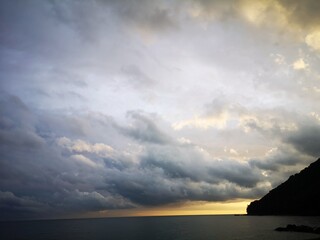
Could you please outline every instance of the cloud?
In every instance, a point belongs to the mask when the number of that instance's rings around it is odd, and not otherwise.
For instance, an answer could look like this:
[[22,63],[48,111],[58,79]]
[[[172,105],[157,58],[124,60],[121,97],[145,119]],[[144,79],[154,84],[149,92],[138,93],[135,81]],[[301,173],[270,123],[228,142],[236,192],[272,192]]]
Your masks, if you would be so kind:
[[[298,34],[305,31],[309,32],[305,38],[305,42],[309,46],[315,50],[319,50],[320,35],[318,34],[320,27],[320,18],[318,12],[320,9],[319,1],[315,0],[310,0],[303,2],[298,1],[280,0],[274,1],[246,1],[249,2],[247,9],[249,9],[256,4],[261,4],[260,12],[256,11],[256,16],[251,20],[254,22],[258,20],[263,14],[268,13],[263,21],[264,22],[270,22],[272,16],[273,17],[272,21],[277,23],[282,28],[290,28]],[[274,14],[270,14],[270,9],[273,9]],[[302,36],[299,38],[304,38]]]
[[[115,187],[115,191],[141,205],[154,205],[191,200],[214,201],[231,199],[235,195],[243,197],[248,196],[253,193],[249,188],[255,186],[259,181],[263,181],[263,177],[259,173],[254,171],[246,164],[231,160],[216,160],[212,159],[204,152],[197,148],[154,145],[149,147],[142,153],[141,162],[137,167],[123,172],[123,176],[118,174],[115,176],[109,172],[110,180]],[[235,188],[235,193],[230,190]]]
[[308,68],[308,64],[306,63],[305,62],[301,57],[300,59],[296,60],[293,64],[293,68],[297,70],[302,70]]
[[316,0],[309,0],[302,2],[298,1],[282,0],[277,1],[284,7],[289,10],[288,11],[288,16],[290,20],[297,24],[301,25],[303,27],[318,27],[320,22],[320,18],[318,12],[320,9],[320,5],[318,1]]
[[[309,131],[301,128],[297,131],[282,130],[288,136],[287,142],[296,148],[296,151],[281,151],[263,158],[247,159],[247,161],[225,158],[217,158],[202,147],[190,141],[178,141],[176,137],[168,133],[161,118],[156,115],[138,111],[128,112],[127,124],[121,124],[100,115],[91,115],[90,122],[100,129],[99,124],[108,129],[103,138],[111,143],[97,142],[84,134],[81,139],[76,132],[63,130],[68,121],[55,121],[63,117],[51,118],[49,114],[40,114],[26,106],[18,97],[6,96],[1,101],[2,116],[1,129],[15,135],[13,128],[19,128],[23,134],[29,131],[34,135],[42,139],[42,143],[32,148],[25,148],[19,145],[2,144],[0,150],[2,154],[0,173],[1,178],[0,187],[5,197],[20,203],[24,206],[10,210],[14,203],[5,205],[7,216],[11,213],[12,218],[29,217],[60,217],[64,214],[75,214],[81,212],[94,212],[144,206],[153,206],[171,203],[182,203],[188,201],[224,201],[239,198],[255,198],[268,191],[272,185],[279,183],[290,172],[281,170],[286,167],[295,167],[303,159],[310,161],[303,153],[315,153],[317,147],[305,141],[304,131],[310,137],[310,132],[317,133],[314,128]],[[245,108],[216,103],[205,107],[207,114],[220,114],[226,108],[236,116],[249,115]],[[278,119],[271,128],[279,129],[277,121],[289,116],[279,111],[270,111],[261,116],[271,116],[263,120]],[[75,113],[74,117],[87,123],[86,115]],[[278,132],[265,128],[257,128],[262,131]],[[116,135],[107,135],[113,127]],[[27,209],[37,209],[32,215]],[[132,145],[117,144],[127,141]],[[99,139],[99,130],[95,136]]]
[[301,169],[318,156],[319,113],[319,60],[317,56],[319,24],[318,3],[310,0],[304,3],[280,0],[201,1],[149,1],[145,0],[99,1],[42,1],[38,3],[22,1],[1,2],[0,26],[3,32],[0,38],[0,68],[3,76],[0,81],[0,189],[6,217],[61,217],[65,214],[72,216],[80,212],[94,212],[193,201],[221,201],[259,197],[291,174]]
[[1,220],[28,219],[37,218],[55,217],[72,213],[103,211],[113,209],[128,209],[136,206],[126,199],[120,196],[107,193],[103,195],[95,191],[91,192],[82,192],[77,189],[70,191],[65,191],[52,194],[51,199],[45,199],[43,203],[35,200],[30,197],[24,197],[26,196],[19,197],[11,192],[4,192],[0,191],[0,208],[2,213],[0,218]]
[[187,127],[198,128],[203,129],[207,129],[211,127],[220,128],[224,128],[228,119],[228,117],[226,113],[224,113],[217,117],[199,117],[195,116],[194,118],[178,122],[175,123],[171,126],[176,130],[180,130]]
[[152,32],[157,31],[163,31],[172,29],[177,27],[178,23],[176,21],[174,12],[171,5],[170,5],[165,2],[153,1],[155,0],[149,1],[144,0],[140,1],[130,1],[126,0],[124,1],[116,1],[118,2],[111,1],[103,2],[114,9],[125,21],[129,26],[135,27],[142,31]]
[[266,192],[268,188],[263,189],[259,187],[253,189],[243,188],[237,185],[227,181],[214,184],[203,181],[195,182],[188,178],[169,179],[154,173],[158,173],[156,172],[145,171],[144,175],[139,177],[139,173],[132,173],[132,175],[125,175],[129,180],[120,183],[114,180],[114,183],[117,187],[117,191],[133,200],[133,201],[142,205],[153,206],[161,205],[171,203],[183,203],[187,201],[224,201],[236,198],[254,198],[257,196],[257,192]]
[[143,72],[141,70],[138,66],[134,65],[126,65],[121,68],[121,72],[128,78],[127,82],[135,87],[140,87],[138,88],[145,87],[146,87],[154,84],[155,82]]
[[110,146],[106,144],[100,143],[90,144],[82,140],[77,140],[73,141],[65,137],[62,137],[57,140],[57,144],[62,147],[66,148],[71,151],[73,152],[80,153],[93,153],[106,157],[110,156],[114,151],[114,149]]
[[70,157],[71,159],[79,162],[89,166],[92,167],[98,167],[98,166],[95,162],[88,158],[80,154],[77,154],[73,155]]
[[245,107],[238,103],[232,103],[222,99],[215,99],[209,104],[205,104],[205,111],[202,116],[175,123],[171,126],[176,130],[180,130],[187,127],[203,129],[214,128],[221,130],[238,127],[243,129],[246,133],[251,130],[255,130],[266,133],[292,131],[297,128],[295,120],[294,114],[280,108],[273,108],[249,107]]
[[294,146],[297,150],[307,154],[316,158],[320,157],[320,126],[318,125],[302,125],[297,131],[293,132],[285,137],[285,141],[290,144]]
[[255,130],[260,132],[264,134],[278,135],[280,133],[293,131],[297,129],[297,123],[294,116],[294,113],[289,112],[278,108],[279,109],[254,109],[249,111],[247,110],[242,114],[240,116],[240,120],[239,124],[246,132],[248,131]]
[[131,208],[136,206],[131,202],[118,195],[113,195],[109,193],[105,193],[105,196],[95,191],[91,192],[82,192],[76,189],[67,193],[63,196],[59,196],[61,203],[62,207],[69,211],[71,210],[77,212],[97,211],[115,209],[126,209]]
[[23,148],[36,148],[40,147],[44,144],[44,140],[34,132],[33,124],[35,123],[36,119],[32,115],[32,114],[25,104],[17,97],[13,96],[9,96],[4,93],[1,100],[0,107],[0,111],[1,115],[0,120],[0,141],[1,145],[8,145],[12,147]]
[[232,18],[236,12],[236,9],[238,5],[237,2],[226,0],[228,1],[214,0],[216,1],[204,0],[196,1],[192,0],[187,7],[189,8],[188,11],[192,17],[202,20],[222,20],[230,18]]
[[310,160],[309,159],[295,151],[291,149],[287,146],[283,146],[280,148],[273,148],[269,150],[266,154],[266,156],[260,159],[253,159],[248,162],[251,166],[259,168],[263,170],[272,171],[280,171],[282,166],[283,167],[294,166],[299,163],[300,163],[302,159],[306,160],[306,159]]
[[165,144],[172,143],[173,140],[167,135],[159,129],[157,125],[155,123],[155,119],[152,118],[152,116],[153,115],[149,116],[138,111],[132,111],[127,113],[128,118],[132,120],[131,124],[127,127],[123,127],[116,124],[116,128],[123,134],[142,142],[152,143],[159,144]]
[[43,203],[40,203],[30,198],[26,197],[19,197],[12,193],[13,192],[5,191],[0,191],[0,206],[1,214],[0,219],[3,220],[13,220],[19,218],[21,219],[26,218],[44,216],[46,211],[47,211],[51,210],[49,206]]
[[308,45],[314,49],[316,50],[320,50],[320,30],[319,30],[312,32],[305,37],[305,41],[307,45]]
[[[301,1],[279,0],[267,0],[253,1],[249,0],[231,1],[210,1],[204,0],[202,1],[197,1],[196,6],[191,12],[193,16],[202,19],[233,19],[231,18],[244,19],[255,26],[262,27],[274,27],[281,31],[281,30],[286,29],[286,31],[296,36],[295,38],[299,41],[304,41],[307,45],[316,50],[319,50],[319,41],[320,37],[318,33],[320,28],[320,19],[318,14],[320,7],[318,0],[310,0],[302,2]],[[309,32],[305,37],[304,35],[305,31]]]
[[211,103],[206,105],[206,109],[205,113],[201,116],[200,117],[196,116],[190,119],[189,119],[174,123],[172,126],[175,130],[180,130],[184,128],[197,128],[201,129],[216,128],[221,129],[225,128],[232,115],[232,109],[233,107],[222,98],[221,99],[219,98],[215,98]]
[[229,1],[213,0],[215,1],[205,0],[198,1],[191,1],[190,7],[192,16],[208,20],[222,20],[236,18],[242,18],[254,25],[258,26],[271,24],[270,25],[281,27],[292,27],[296,25],[300,27],[307,27],[309,28],[318,27],[320,20],[317,11],[319,8],[319,3],[315,0],[309,0],[304,2],[285,0],[265,0],[255,1],[249,0]]
[[[2,191],[1,204],[6,213],[4,217],[12,219],[19,218],[60,217],[66,214],[73,214],[77,211],[89,211],[100,208],[106,209],[133,205],[123,198],[109,193],[102,198],[102,193],[95,189],[105,185],[103,178],[105,162],[109,161],[114,151],[109,145],[100,143],[90,144],[82,140],[73,141],[66,137],[57,137],[49,132],[60,127],[59,122],[55,122],[54,128],[49,128],[46,122],[48,115],[44,118],[25,106],[18,97],[3,95],[0,103],[3,119],[1,127],[1,131],[11,135],[15,142],[1,142],[0,149],[1,154],[0,165],[1,179],[0,187]],[[24,144],[26,137],[31,135],[41,139],[41,144],[36,145]],[[47,126],[45,135],[42,126]],[[17,135],[16,128],[20,130]]]

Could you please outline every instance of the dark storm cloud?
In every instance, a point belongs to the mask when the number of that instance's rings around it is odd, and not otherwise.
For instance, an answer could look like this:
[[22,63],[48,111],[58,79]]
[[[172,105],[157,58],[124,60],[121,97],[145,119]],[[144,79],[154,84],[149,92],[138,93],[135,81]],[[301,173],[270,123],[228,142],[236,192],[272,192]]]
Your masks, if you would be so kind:
[[[3,95],[0,105],[2,119],[1,124],[2,131],[6,131],[12,135],[12,139],[19,138],[24,139],[13,129],[20,129],[21,134],[28,136],[29,131],[40,140],[41,144],[31,146],[18,143],[18,139],[15,143],[2,142],[0,148],[1,153],[0,168],[1,177],[0,188],[3,192],[2,207],[8,218],[28,218],[60,216],[71,213],[135,207],[141,205],[158,205],[175,202],[182,202],[191,200],[218,201],[244,197],[254,197],[256,192],[265,191],[255,185],[264,178],[256,171],[250,171],[249,165],[231,160],[213,160],[192,144],[187,145],[176,142],[170,146],[165,144],[173,141],[156,126],[156,118],[137,112],[128,113],[134,122],[133,128],[123,130],[125,134],[141,143],[146,143],[141,153],[135,156],[130,156],[113,149],[105,144],[93,144],[80,140],[71,140],[65,137],[61,137],[52,131],[59,132],[63,124],[48,115],[44,117],[28,107],[17,97]],[[75,135],[71,132],[63,132],[71,137]],[[107,124],[110,120],[102,118]]]
[[320,158],[320,126],[319,124],[315,124],[313,125],[303,125],[296,131],[288,135],[284,140],[288,143],[294,146],[297,150],[312,156],[316,158]]
[[256,167],[263,170],[275,171],[279,171],[281,167],[286,166],[291,166],[295,165],[301,161],[302,157],[296,153],[292,152],[287,151],[289,150],[283,149],[285,150],[280,150],[280,153],[274,154],[266,157],[262,159],[253,159],[249,161],[249,163],[252,167]]
[[96,211],[110,209],[127,209],[136,206],[124,199],[120,196],[108,194],[103,195],[97,192],[81,192],[77,189],[69,192],[67,191],[55,192],[53,193],[45,199],[35,199],[35,196],[25,197],[23,196],[19,197],[10,192],[4,192],[0,191],[0,207],[1,213],[0,220],[22,219],[39,218],[58,217],[62,214],[75,213],[79,213],[91,211]]
[[0,111],[1,115],[0,120],[0,141],[1,145],[8,145],[14,148],[35,148],[39,147],[44,144],[43,139],[37,135],[34,131],[34,125],[37,120],[32,114],[26,106],[18,97],[12,96],[7,96],[3,92],[0,101]]
[[[40,140],[40,144],[30,146],[13,142],[1,142],[1,181],[0,186],[7,200],[3,200],[2,207],[10,218],[23,218],[59,216],[65,214],[112,209],[129,208],[146,205],[151,206],[189,201],[222,201],[238,198],[255,198],[268,191],[269,187],[263,184],[266,180],[276,184],[282,179],[263,176],[260,170],[278,170],[278,166],[294,165],[298,158],[290,158],[293,154],[274,155],[268,158],[246,162],[226,159],[214,159],[198,146],[194,144],[186,144],[175,141],[158,127],[159,119],[154,115],[137,111],[128,113],[129,127],[119,127],[112,119],[98,115],[87,119],[78,115],[73,116],[88,128],[85,135],[79,135],[78,131],[64,131],[66,125],[75,123],[68,118],[61,122],[59,117],[52,117],[46,114],[39,114],[30,109],[17,97],[3,95],[1,103],[1,131],[11,134],[13,138],[30,139],[30,133]],[[115,132],[119,131],[125,136],[141,144],[140,152],[134,155],[126,154],[103,143],[92,143],[77,139],[82,136],[90,137],[89,133],[94,130],[87,122],[95,123],[96,131],[101,132],[103,128],[112,134],[112,125]],[[110,144],[115,143],[118,137],[120,142],[126,142],[117,135],[110,135]],[[20,207],[14,207],[10,210],[17,202]],[[20,135],[16,132],[16,128],[20,130]]]
[[258,172],[255,171],[248,166],[247,163],[243,164],[239,163],[235,161],[225,160],[222,161],[224,162],[217,162],[209,171],[210,174],[217,177],[221,180],[223,180],[223,179],[242,187],[252,188],[255,187],[258,182],[262,180],[262,175]]
[[77,189],[73,190],[73,191],[58,195],[55,195],[55,198],[60,202],[61,200],[62,203],[60,207],[68,211],[82,212],[91,211],[96,211],[110,209],[126,209],[134,207],[134,205],[126,200],[122,197],[118,195],[112,195],[108,193],[101,194],[95,191],[91,192],[81,192]]
[[[126,164],[127,167],[115,168],[113,164],[107,166],[105,180],[108,185],[108,190],[124,197],[139,205],[147,205],[151,206],[175,202],[180,202],[192,200],[212,201],[227,200],[235,196],[240,197],[253,197],[258,192],[265,191],[255,185],[260,181],[263,181],[263,176],[257,171],[251,170],[248,164],[226,159],[222,160],[214,160],[202,153],[201,149],[191,144],[180,144],[177,142],[169,145],[165,144],[155,144],[149,145],[150,141],[146,141],[142,153],[138,155],[139,161],[134,164]],[[117,159],[121,161],[118,155]]]
[[[2,218],[23,218],[48,217],[70,213],[102,210],[114,208],[126,208],[134,206],[129,201],[120,196],[112,195],[106,192],[100,193],[94,190],[104,183],[100,179],[104,172],[98,169],[93,171],[84,163],[74,160],[71,155],[66,155],[62,149],[51,140],[55,136],[51,134],[41,134],[41,125],[46,125],[46,119],[37,114],[30,109],[16,97],[3,94],[1,98],[0,106],[1,116],[1,136],[5,135],[6,138],[2,139],[0,146],[1,159],[0,160],[0,189],[2,190],[1,205],[2,211],[7,214]],[[98,145],[96,149],[100,150],[103,146]],[[58,126],[59,122],[55,122],[55,130]],[[52,129],[45,129],[48,133]]]
[[178,202],[193,201],[224,201],[236,198],[252,198],[257,197],[257,192],[264,193],[269,189],[264,187],[248,188],[240,187],[223,179],[219,183],[215,184],[204,181],[193,181],[191,177],[179,178],[174,178],[168,177],[167,173],[160,168],[144,168],[144,170],[123,172],[121,179],[114,175],[110,180],[115,191],[124,196],[141,205],[145,205],[152,206]]
[[278,0],[279,3],[289,11],[289,19],[295,23],[300,25],[302,27],[318,27],[320,23],[320,18],[319,14],[320,8],[320,2],[316,0],[297,1],[283,0]]
[[[156,116],[140,112],[128,112],[130,127],[120,127],[107,117],[100,118],[105,127],[116,126],[116,130],[137,141],[143,146],[142,152],[136,156],[134,161],[121,153],[111,149],[106,144],[91,144],[85,141],[65,139],[61,143],[61,134],[66,134],[70,138],[90,135],[79,135],[78,131],[64,131],[65,124],[75,125],[73,120],[69,124],[67,119],[62,122],[48,116],[44,117],[29,109],[18,97],[2,95],[1,105],[1,131],[11,135],[15,142],[5,141],[1,142],[1,190],[11,192],[8,196],[14,200],[16,195],[23,199],[33,199],[39,211],[28,215],[28,207],[33,206],[30,202],[24,201],[26,209],[22,207],[13,209],[10,216],[23,217],[40,217],[45,210],[50,216],[57,216],[63,212],[68,213],[127,208],[143,205],[153,206],[169,203],[197,200],[206,201],[221,201],[237,198],[254,198],[267,191],[268,187],[258,184],[268,180],[259,170],[278,171],[281,166],[291,166],[299,162],[300,156],[294,158],[294,153],[282,153],[258,160],[251,160],[247,163],[228,159],[218,160],[213,159],[194,144],[179,144],[161,130],[158,125]],[[307,137],[314,133],[316,143],[317,128],[312,128],[307,131],[301,128],[298,132],[289,136],[287,141],[299,150],[310,154],[316,152],[316,144],[311,146],[302,133],[306,131]],[[83,134],[91,132],[91,128],[85,118],[78,116],[78,120],[88,128]],[[21,140],[34,142],[33,137],[40,139],[38,144],[25,145]],[[6,211],[9,215],[11,204],[5,206]],[[49,207],[44,210],[45,203],[49,203]],[[274,180],[276,185],[280,181],[278,178]],[[58,141],[58,145],[51,141]],[[20,182],[26,183],[21,186]],[[92,119],[88,121],[98,121]]]
[[0,191],[0,209],[1,213],[0,220],[10,220],[20,218],[20,219],[34,217],[44,216],[47,211],[51,210],[49,206],[45,204],[39,203],[29,198],[19,197],[15,196],[12,192],[6,192]]
[[157,169],[164,170],[164,174],[170,178],[177,179],[189,179],[195,182],[205,182],[214,184],[218,184],[222,181],[227,181],[242,187],[253,187],[261,180],[262,176],[257,172],[251,169],[248,164],[226,159],[220,160],[208,159],[202,154],[200,149],[194,148],[190,146],[186,147],[172,146],[166,147],[152,147],[143,155],[141,165],[146,168]]

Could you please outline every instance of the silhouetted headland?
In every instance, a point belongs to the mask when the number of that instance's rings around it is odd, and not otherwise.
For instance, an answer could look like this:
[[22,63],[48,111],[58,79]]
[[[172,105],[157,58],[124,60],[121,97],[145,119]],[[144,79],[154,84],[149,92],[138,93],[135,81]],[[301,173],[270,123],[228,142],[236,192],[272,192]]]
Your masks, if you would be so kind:
[[286,181],[271,191],[259,200],[254,201],[250,203],[247,208],[247,215],[292,215],[315,216],[320,216],[320,159],[318,159],[300,172],[292,176]]

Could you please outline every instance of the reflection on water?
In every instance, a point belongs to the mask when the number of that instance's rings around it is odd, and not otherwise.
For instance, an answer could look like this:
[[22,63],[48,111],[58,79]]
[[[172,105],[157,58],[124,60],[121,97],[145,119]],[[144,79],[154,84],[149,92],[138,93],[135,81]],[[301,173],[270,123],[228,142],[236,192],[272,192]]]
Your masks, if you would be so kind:
[[120,218],[68,220],[23,221],[17,222],[0,222],[0,239],[4,240],[9,239],[28,239],[32,240],[45,239],[57,239],[61,240],[66,239],[87,240],[145,240],[168,240],[172,239],[177,240],[181,239],[188,240],[225,240],[232,239],[237,240],[248,239],[255,239],[294,240],[319,238],[318,235],[303,233],[277,232],[273,230],[277,227],[292,224],[315,226],[320,226],[320,217],[294,217],[254,216],[181,216],[179,217],[142,217]]

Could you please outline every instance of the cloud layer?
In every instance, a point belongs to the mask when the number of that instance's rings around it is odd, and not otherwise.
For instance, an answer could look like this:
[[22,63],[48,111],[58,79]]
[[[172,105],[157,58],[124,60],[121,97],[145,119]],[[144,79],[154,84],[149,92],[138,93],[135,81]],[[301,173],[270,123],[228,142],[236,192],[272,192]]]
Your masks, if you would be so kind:
[[0,37],[1,98],[0,103],[0,208],[2,219],[66,217],[84,213],[97,213],[111,210],[161,206],[174,203],[178,205],[192,201],[224,201],[259,198],[289,176],[319,157],[320,115],[319,49],[320,35],[319,3],[315,0],[301,2],[276,0],[202,1],[79,1],[2,1],[0,9],[0,25],[3,33]]

